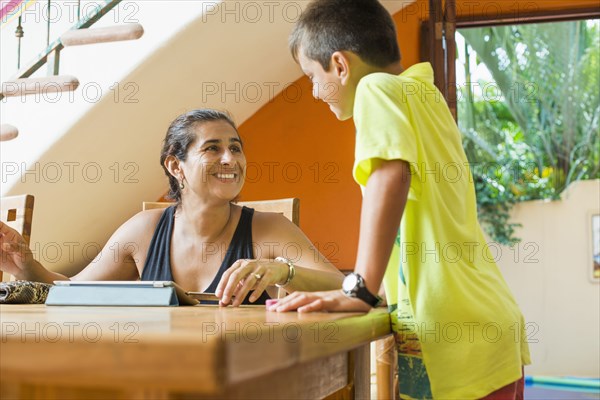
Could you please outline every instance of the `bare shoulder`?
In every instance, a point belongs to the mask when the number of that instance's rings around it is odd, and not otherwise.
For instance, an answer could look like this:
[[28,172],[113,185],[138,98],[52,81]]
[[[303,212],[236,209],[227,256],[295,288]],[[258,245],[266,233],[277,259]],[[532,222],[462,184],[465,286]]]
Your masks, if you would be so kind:
[[165,210],[163,209],[152,209],[154,210],[140,211],[124,223],[121,226],[117,231],[118,234],[127,237],[131,240],[138,241],[151,238],[160,218]]
[[290,225],[295,226],[292,222],[281,213],[273,212],[264,212],[255,210],[254,212],[253,223],[260,227],[273,225],[276,226],[288,226]]
[[292,222],[280,213],[270,212],[263,212],[255,211],[253,219],[253,237],[256,241],[267,240],[274,238],[280,239],[283,237],[293,237],[302,234],[301,230]]
[[273,259],[278,256],[282,256],[297,261],[302,265],[308,267],[322,269],[336,270],[315,248],[308,237],[298,226],[281,214],[268,212],[255,212],[255,217],[252,229],[253,233],[253,241],[257,249],[261,251],[261,257]]

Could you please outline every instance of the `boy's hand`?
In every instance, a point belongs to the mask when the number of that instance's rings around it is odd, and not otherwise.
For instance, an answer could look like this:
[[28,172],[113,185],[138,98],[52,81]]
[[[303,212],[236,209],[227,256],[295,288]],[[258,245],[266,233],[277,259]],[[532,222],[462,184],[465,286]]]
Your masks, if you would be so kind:
[[295,292],[284,298],[278,300],[277,303],[271,306],[267,306],[267,310],[281,312],[296,310],[301,313],[306,312],[315,312],[319,311],[324,312],[328,311],[335,312],[368,312],[371,308],[368,304],[361,300],[356,298],[351,298],[347,296],[340,290],[332,290],[334,291],[311,292]]

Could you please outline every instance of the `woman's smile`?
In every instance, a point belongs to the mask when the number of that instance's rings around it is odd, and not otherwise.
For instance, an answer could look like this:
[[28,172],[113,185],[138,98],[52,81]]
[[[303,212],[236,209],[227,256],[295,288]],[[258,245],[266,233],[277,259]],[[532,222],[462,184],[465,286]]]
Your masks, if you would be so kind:
[[236,173],[228,173],[218,172],[220,173],[215,173],[211,175],[217,178],[217,179],[223,183],[234,183],[239,181],[238,176],[240,175]]

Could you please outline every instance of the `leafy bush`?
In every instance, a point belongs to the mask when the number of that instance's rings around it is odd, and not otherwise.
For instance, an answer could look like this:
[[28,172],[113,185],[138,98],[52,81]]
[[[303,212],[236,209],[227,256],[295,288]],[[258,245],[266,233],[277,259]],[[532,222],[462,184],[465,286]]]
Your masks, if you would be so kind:
[[[459,90],[458,112],[464,147],[472,167],[477,195],[479,217],[483,227],[493,240],[510,246],[520,240],[514,236],[518,225],[510,222],[510,210],[516,202],[537,199],[557,199],[562,191],[573,181],[600,178],[599,114],[600,110],[600,33],[598,22],[575,21],[569,22],[464,29],[459,32],[465,39],[465,68],[467,85]],[[495,82],[471,82],[471,67],[474,56],[476,65],[484,64]],[[474,90],[476,86],[482,88],[491,85],[501,94],[492,98]]]

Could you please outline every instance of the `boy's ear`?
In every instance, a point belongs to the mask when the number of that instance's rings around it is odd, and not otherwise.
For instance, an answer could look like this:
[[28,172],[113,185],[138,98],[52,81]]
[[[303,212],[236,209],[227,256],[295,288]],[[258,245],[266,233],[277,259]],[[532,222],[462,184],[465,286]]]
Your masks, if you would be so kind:
[[330,62],[330,67],[336,75],[341,81],[342,84],[346,84],[347,81],[350,75],[350,62],[348,57],[343,51],[337,51],[332,54]]

